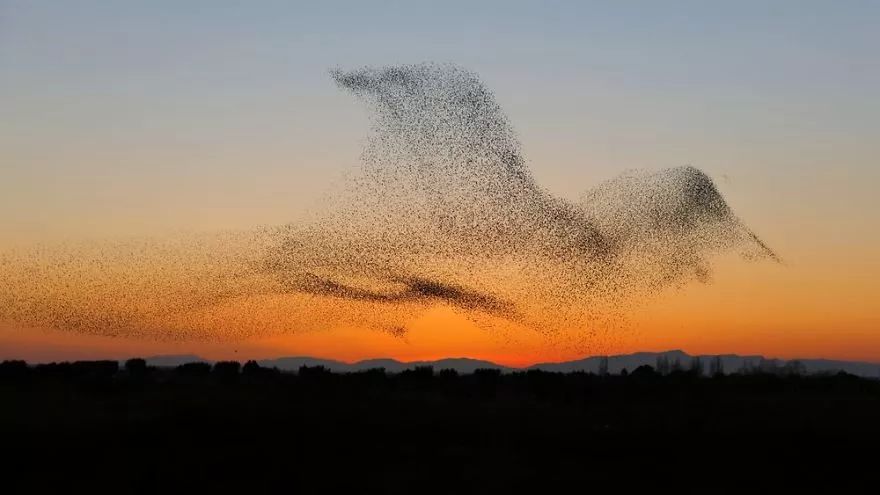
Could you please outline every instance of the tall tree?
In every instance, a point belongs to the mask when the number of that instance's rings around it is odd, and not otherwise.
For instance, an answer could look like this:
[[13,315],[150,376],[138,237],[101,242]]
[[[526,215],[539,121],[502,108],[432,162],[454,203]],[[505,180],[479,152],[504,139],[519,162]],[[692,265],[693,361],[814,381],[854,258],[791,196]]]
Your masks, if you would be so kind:
[[716,376],[723,375],[724,373],[723,360],[722,362],[721,356],[714,356],[710,363],[710,376]]
[[608,356],[601,356],[599,360],[598,367],[598,375],[602,376],[606,376],[608,373]]
[[690,372],[698,376],[703,376],[703,365],[702,361],[699,356],[694,356],[691,361],[690,366]]

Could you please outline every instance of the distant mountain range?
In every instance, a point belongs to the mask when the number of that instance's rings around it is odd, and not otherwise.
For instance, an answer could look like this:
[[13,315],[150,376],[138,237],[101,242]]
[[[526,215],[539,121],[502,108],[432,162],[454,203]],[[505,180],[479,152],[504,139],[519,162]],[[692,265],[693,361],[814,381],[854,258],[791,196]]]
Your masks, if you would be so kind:
[[[353,372],[379,368],[384,368],[387,372],[395,373],[421,366],[432,366],[435,370],[450,369],[466,374],[482,368],[499,369],[504,372],[520,371],[533,369],[556,372],[598,372],[603,356],[593,356],[578,360],[550,363],[540,363],[523,368],[507,367],[488,361],[465,358],[449,358],[431,361],[418,361],[404,362],[392,359],[370,359],[353,363],[310,357],[287,357],[257,360],[261,366],[272,367],[287,371],[296,371],[302,366],[322,366],[334,372]],[[758,355],[746,355],[727,354],[719,356],[725,372],[730,373],[745,369],[773,369],[798,361],[807,373],[831,373],[842,371],[863,377],[880,378],[880,363],[819,359],[805,359],[791,360],[771,359]],[[659,358],[665,357],[672,367],[677,364],[687,370],[695,358],[701,359],[704,370],[708,371],[711,362],[717,355],[704,355],[692,356],[678,349],[664,352],[640,352],[631,354],[607,356],[609,373],[618,374],[624,369],[631,371],[642,365],[656,366]],[[165,355],[145,358],[150,366],[171,367],[190,362],[211,362],[196,355]]]

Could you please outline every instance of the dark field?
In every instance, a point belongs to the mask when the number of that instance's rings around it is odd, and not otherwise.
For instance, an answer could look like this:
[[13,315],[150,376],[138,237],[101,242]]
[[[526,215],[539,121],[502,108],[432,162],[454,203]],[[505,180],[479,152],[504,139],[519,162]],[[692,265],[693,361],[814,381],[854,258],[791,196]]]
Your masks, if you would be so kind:
[[113,361],[31,366],[16,361],[0,364],[0,436],[5,453],[0,486],[13,489],[6,493],[74,491],[126,493],[172,492],[415,493],[589,492],[610,485],[622,490],[638,487],[658,492],[791,492],[797,485],[833,492],[872,492],[880,475],[880,381],[842,374],[822,376],[739,374],[704,377],[681,370],[664,376],[645,366],[625,376],[534,372],[501,374],[489,369],[469,375],[423,369],[393,375],[378,371],[336,375],[319,368],[304,368],[294,375],[247,364],[191,364],[175,369],[154,369],[134,360],[121,369]]

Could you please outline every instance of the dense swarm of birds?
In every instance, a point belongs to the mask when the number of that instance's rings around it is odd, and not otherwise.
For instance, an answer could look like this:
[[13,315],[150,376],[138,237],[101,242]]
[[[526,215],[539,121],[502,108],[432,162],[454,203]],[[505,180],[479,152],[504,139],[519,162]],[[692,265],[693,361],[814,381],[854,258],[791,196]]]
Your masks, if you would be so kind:
[[328,210],[311,221],[249,232],[209,236],[58,247],[4,253],[0,261],[0,319],[90,333],[167,338],[210,338],[224,340],[264,333],[359,325],[405,335],[407,321],[433,305],[446,304],[488,329],[514,328],[539,331],[550,338],[584,340],[613,327],[631,306],[667,287],[707,278],[712,254],[735,249],[747,257],[776,259],[776,255],[736,217],[707,175],[690,166],[652,172],[628,173],[588,191],[578,202],[557,198],[534,181],[509,122],[491,93],[473,73],[455,66],[430,63],[330,72],[338,85],[366,102],[372,114],[372,132],[362,156],[363,167],[334,198]]

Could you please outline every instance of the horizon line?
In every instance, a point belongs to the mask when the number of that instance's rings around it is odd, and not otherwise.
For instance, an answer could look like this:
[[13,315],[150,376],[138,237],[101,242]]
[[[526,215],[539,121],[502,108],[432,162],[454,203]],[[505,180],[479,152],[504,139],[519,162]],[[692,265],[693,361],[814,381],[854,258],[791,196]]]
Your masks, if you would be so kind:
[[625,357],[640,354],[660,354],[681,353],[693,358],[716,357],[758,358],[768,361],[822,361],[855,363],[880,366],[880,361],[873,361],[829,358],[823,357],[801,357],[789,358],[771,357],[761,354],[739,354],[735,353],[707,354],[692,354],[682,349],[677,348],[659,351],[645,350],[619,354],[594,354],[566,360],[556,361],[539,361],[519,366],[503,365],[491,360],[464,356],[451,356],[429,359],[402,360],[387,356],[371,357],[355,360],[348,360],[309,355],[284,355],[273,357],[252,357],[244,359],[216,359],[206,358],[197,353],[176,353],[145,355],[134,355],[122,358],[69,359],[32,361],[27,359],[11,358],[3,358],[0,362],[20,360],[32,364],[42,364],[85,361],[115,361],[122,362],[132,359],[143,359],[147,360],[160,358],[191,357],[201,361],[214,363],[236,361],[242,363],[249,361],[268,361],[284,359],[309,359],[327,361],[348,365],[356,365],[364,362],[381,360],[392,361],[401,364],[427,363],[446,360],[462,360],[479,361],[491,364],[500,368],[515,369],[526,369],[541,365],[550,365],[570,363],[596,358],[610,358]]

